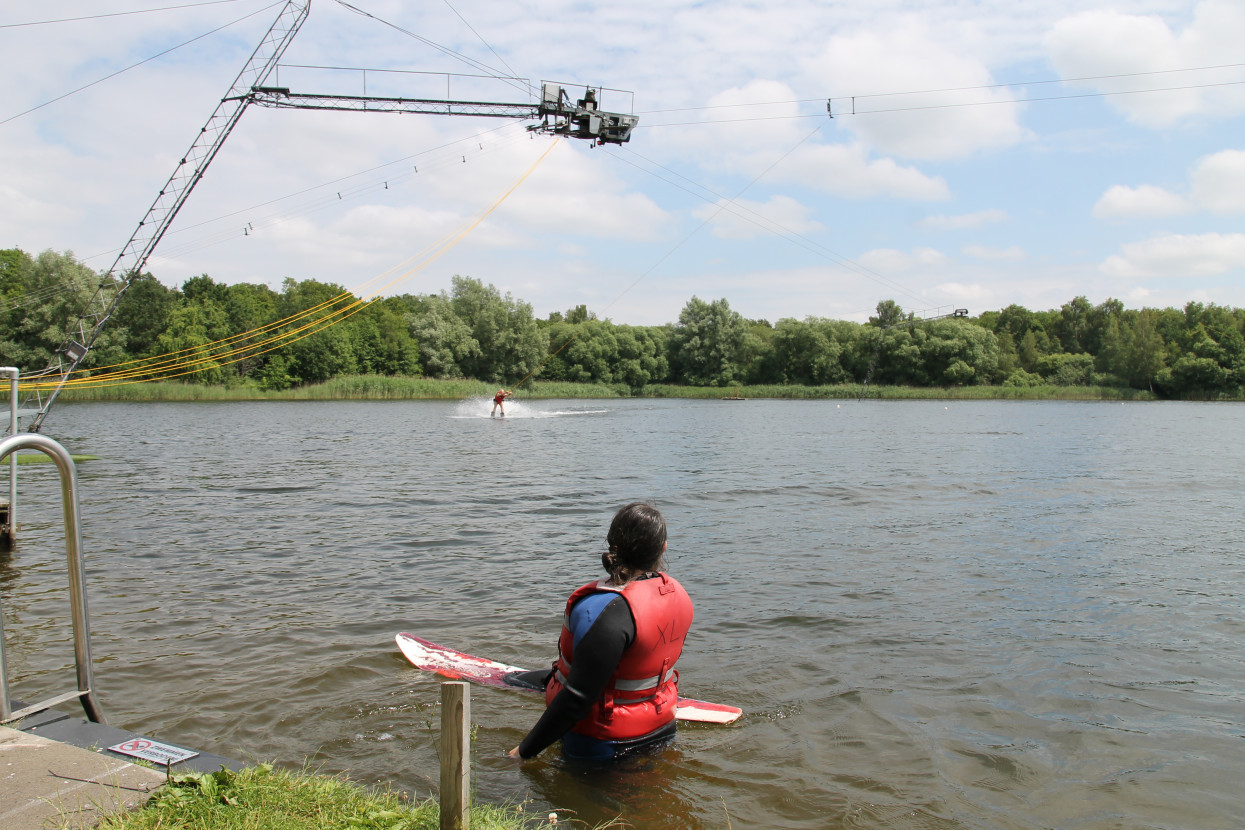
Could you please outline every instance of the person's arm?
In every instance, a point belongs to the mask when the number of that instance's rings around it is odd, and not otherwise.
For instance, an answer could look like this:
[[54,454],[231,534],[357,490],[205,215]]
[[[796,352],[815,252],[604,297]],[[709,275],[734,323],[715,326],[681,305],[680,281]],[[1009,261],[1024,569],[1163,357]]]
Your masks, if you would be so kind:
[[628,603],[620,596],[615,596],[603,610],[574,648],[574,661],[571,672],[564,686],[549,704],[539,720],[517,748],[518,757],[532,758],[558,740],[578,722],[588,716],[594,703],[598,700],[618,665],[624,652],[635,639],[635,627]]

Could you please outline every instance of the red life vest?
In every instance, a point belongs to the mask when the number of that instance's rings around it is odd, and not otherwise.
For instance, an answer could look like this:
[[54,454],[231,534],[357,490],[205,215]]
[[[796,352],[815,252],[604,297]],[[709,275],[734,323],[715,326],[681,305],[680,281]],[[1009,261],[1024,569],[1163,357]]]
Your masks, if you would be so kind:
[[[662,572],[654,578],[631,580],[622,589],[597,582],[586,584],[572,594],[566,605],[566,621],[574,604],[589,594],[604,592],[620,593],[628,603],[636,627],[636,638],[624,653],[613,675],[587,717],[573,727],[573,731],[603,740],[622,740],[644,736],[674,721],[677,701],[677,673],[673,668],[681,653],[694,613],[690,598],[678,582]],[[573,636],[565,620],[559,639],[559,655],[554,674],[546,688],[547,705],[564,686],[573,664]]]

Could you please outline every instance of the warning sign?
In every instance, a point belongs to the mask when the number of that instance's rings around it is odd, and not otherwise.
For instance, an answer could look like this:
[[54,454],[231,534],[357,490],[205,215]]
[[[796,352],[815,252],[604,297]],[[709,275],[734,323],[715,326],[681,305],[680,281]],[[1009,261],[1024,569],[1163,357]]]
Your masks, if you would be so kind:
[[112,751],[128,755],[162,765],[170,765],[178,763],[199,755],[197,751],[188,750],[144,738],[134,738],[107,748]]

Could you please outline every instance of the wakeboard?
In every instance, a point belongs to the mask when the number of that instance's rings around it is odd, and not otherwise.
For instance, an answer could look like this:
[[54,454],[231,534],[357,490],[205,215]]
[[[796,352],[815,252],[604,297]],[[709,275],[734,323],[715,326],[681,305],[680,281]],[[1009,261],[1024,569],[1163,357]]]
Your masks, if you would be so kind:
[[[530,682],[530,678],[542,674],[462,652],[437,644],[408,633],[400,633],[395,636],[396,643],[403,654],[415,667],[447,677],[492,687],[512,689],[543,694],[543,687]],[[742,710],[737,707],[680,697],[676,709],[677,720],[724,724],[732,723],[742,715]]]

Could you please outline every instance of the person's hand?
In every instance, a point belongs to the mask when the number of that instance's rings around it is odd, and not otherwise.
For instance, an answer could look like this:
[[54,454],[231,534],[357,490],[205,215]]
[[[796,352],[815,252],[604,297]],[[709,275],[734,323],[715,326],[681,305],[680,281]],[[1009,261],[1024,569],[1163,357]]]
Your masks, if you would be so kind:
[[505,754],[509,757],[517,760],[521,760],[518,746],[517,746]]

